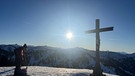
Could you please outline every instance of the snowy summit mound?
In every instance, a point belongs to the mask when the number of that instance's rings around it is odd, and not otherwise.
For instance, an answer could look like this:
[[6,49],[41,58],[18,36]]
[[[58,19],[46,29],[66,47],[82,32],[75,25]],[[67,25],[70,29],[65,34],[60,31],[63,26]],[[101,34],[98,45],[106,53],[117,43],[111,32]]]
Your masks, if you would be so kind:
[[[46,67],[40,66],[29,66],[27,72],[28,75],[33,76],[89,76],[89,74],[93,72],[92,70],[84,69],[75,69],[61,68]],[[12,76],[14,73],[14,68],[16,67],[0,67],[0,76]],[[106,74],[108,76],[116,76],[118,75],[114,75],[103,73]]]

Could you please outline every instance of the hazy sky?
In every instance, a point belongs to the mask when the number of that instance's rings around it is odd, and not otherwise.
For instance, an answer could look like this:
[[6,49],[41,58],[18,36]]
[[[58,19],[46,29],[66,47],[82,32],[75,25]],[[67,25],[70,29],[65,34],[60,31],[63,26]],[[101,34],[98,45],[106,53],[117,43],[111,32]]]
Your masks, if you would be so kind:
[[[114,31],[112,31],[100,33],[101,37],[101,50],[106,50],[122,52],[120,51],[132,53],[130,52],[135,52],[135,20],[135,0],[0,0],[0,44],[18,44],[23,45],[21,44],[26,43],[29,45],[47,45],[57,47],[67,48],[72,47],[81,47],[93,50],[95,50],[95,34],[85,34],[85,31],[93,29],[95,29],[95,19],[100,19],[100,27],[108,27],[112,26],[114,27]],[[73,38],[70,40],[68,40],[65,35],[70,30],[73,34]]]

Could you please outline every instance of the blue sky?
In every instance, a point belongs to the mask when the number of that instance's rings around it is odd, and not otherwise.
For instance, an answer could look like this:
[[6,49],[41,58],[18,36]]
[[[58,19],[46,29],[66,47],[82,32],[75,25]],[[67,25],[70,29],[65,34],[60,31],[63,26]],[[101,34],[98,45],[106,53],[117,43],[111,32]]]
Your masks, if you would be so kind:
[[[133,0],[81,0],[0,0],[0,44],[18,44],[22,45],[22,44],[26,43],[29,45],[47,45],[51,46],[64,48],[77,47],[81,47],[94,50],[95,48],[95,34],[85,34],[84,32],[88,30],[95,29],[95,19],[100,19],[100,27],[108,27],[112,26],[114,27],[114,31],[112,31],[100,33],[101,37],[101,47],[100,49],[105,51],[107,50],[121,52],[126,52],[130,53],[135,52],[135,34],[134,36],[135,30],[135,1]],[[68,31],[74,32],[73,33],[73,39],[69,40],[65,36]]]

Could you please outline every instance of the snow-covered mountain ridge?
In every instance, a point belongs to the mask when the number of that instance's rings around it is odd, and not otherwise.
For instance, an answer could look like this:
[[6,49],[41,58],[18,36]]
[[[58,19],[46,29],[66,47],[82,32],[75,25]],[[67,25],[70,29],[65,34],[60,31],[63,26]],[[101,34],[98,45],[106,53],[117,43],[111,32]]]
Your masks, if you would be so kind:
[[[93,68],[95,64],[95,51],[85,49],[81,48],[77,48],[63,49],[54,47],[44,46],[28,46],[28,50],[27,52],[28,56],[27,61],[28,61],[28,65],[35,66],[46,66],[55,67],[70,68],[89,69],[93,69]],[[121,54],[116,52],[106,51],[102,51],[100,52],[101,60],[101,67],[103,71],[104,72],[117,75],[124,76],[130,76],[135,75],[135,71],[134,73],[135,67],[135,63],[134,56],[129,56],[132,54]],[[0,60],[5,64],[0,66],[4,66],[14,65],[14,55],[13,50],[18,47],[20,47],[17,45],[0,45]],[[4,58],[6,59],[3,59]],[[4,60],[6,61],[3,61]]]

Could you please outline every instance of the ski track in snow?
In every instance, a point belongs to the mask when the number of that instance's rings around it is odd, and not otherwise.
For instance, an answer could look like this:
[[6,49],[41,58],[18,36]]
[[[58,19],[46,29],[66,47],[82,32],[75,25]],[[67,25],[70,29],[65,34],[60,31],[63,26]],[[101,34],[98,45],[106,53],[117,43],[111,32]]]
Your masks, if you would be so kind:
[[[94,71],[87,69],[77,69],[63,68],[56,68],[52,67],[38,66],[29,66],[27,70],[27,74],[31,76],[90,76],[88,75]],[[0,67],[0,76],[12,76],[14,73],[14,68],[16,67]],[[119,75],[115,75],[104,73],[105,74],[108,76],[117,76]]]

